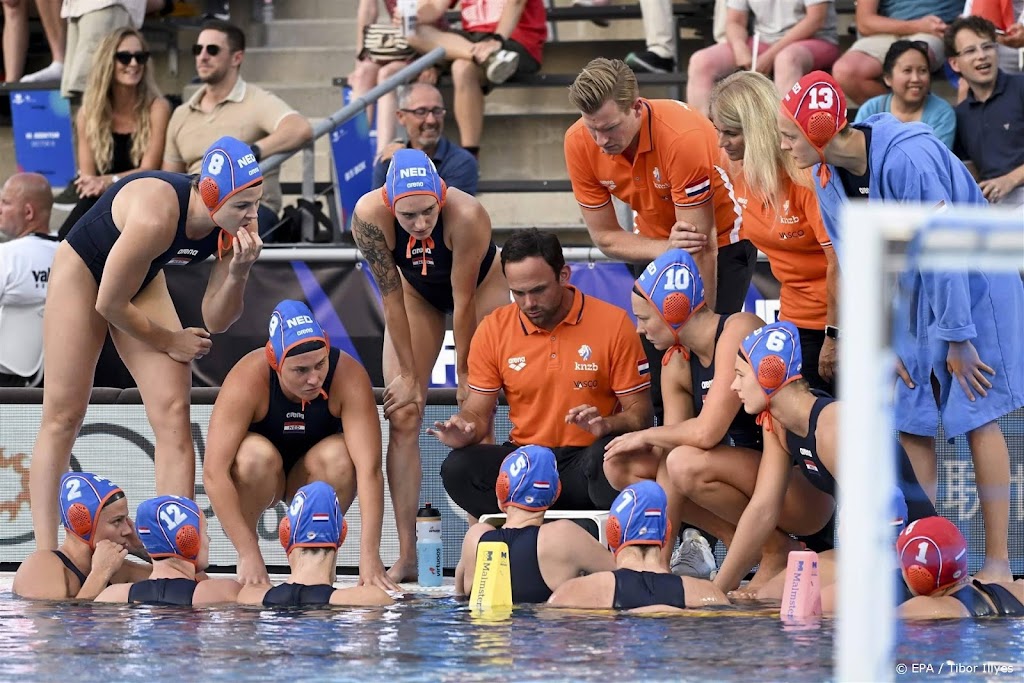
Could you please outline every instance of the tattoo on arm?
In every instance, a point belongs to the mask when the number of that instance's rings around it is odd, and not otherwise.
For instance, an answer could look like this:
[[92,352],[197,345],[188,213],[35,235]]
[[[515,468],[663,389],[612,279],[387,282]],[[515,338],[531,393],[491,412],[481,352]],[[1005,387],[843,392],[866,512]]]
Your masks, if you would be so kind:
[[370,266],[373,275],[383,298],[401,287],[401,280],[392,254],[388,247],[383,233],[377,225],[363,221],[358,215],[353,215],[352,223],[352,230],[356,242]]

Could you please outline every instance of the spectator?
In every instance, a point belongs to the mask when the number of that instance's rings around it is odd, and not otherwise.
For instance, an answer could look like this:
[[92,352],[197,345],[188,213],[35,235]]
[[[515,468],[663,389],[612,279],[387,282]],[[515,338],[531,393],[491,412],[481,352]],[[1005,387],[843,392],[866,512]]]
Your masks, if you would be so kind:
[[[53,196],[48,181],[40,174],[19,172],[8,179],[0,192],[0,231],[10,240],[0,245],[0,359],[0,386],[27,386],[42,364],[42,313],[46,298],[49,274],[58,243],[49,234],[49,222]],[[17,341],[33,339],[34,348],[25,348]],[[34,328],[31,332],[24,327],[30,323]]]
[[[410,63],[411,59],[389,54],[376,54],[364,44],[367,28],[378,22],[379,0],[359,0],[357,12],[356,61],[353,70],[346,79],[351,88],[353,99],[360,97],[374,87],[388,79]],[[376,118],[377,148],[377,157],[382,156],[385,148],[396,136],[395,121],[396,108],[400,106],[394,93],[389,92],[378,99],[372,107]],[[419,82],[436,85],[438,72],[434,67],[421,72],[418,78]],[[385,20],[389,25],[396,14],[397,0],[384,0],[386,11]],[[437,23],[439,28],[448,28],[442,16]]]
[[[835,8],[832,0],[729,0],[726,22],[727,41],[698,51],[690,58],[687,82],[687,102],[707,116],[708,99],[715,81],[737,69],[754,69],[766,75],[773,74],[778,91],[784,94],[803,74],[816,69],[828,69],[839,55]],[[752,13],[757,41],[749,34],[748,24]],[[757,56],[753,55],[753,45],[757,43]]]
[[408,142],[394,141],[386,146],[374,169],[373,184],[374,189],[384,186],[387,169],[394,152],[402,147],[421,150],[429,156],[441,177],[449,188],[454,187],[474,196],[478,187],[479,171],[478,162],[474,156],[461,147],[451,142],[443,135],[446,110],[441,93],[435,86],[424,83],[416,83],[399,88],[397,120],[407,133]]
[[732,180],[735,195],[743,208],[743,235],[768,256],[772,272],[781,284],[779,319],[793,322],[798,328],[802,351],[803,376],[813,388],[835,395],[833,383],[837,357],[839,264],[823,224],[815,194],[789,156],[783,151],[777,123],[778,97],[767,78],[750,72],[739,72],[717,84],[711,96],[711,117],[719,133],[719,143],[726,157],[723,162]]
[[4,58],[5,82],[41,82],[60,81],[64,67],[65,45],[65,26],[60,15],[60,0],[36,0],[36,4],[52,57],[51,64],[39,71],[24,76],[25,59],[27,54],[29,33],[28,28],[28,0],[2,0],[4,20],[2,43]]
[[967,0],[964,9],[963,16],[979,16],[991,21],[998,31],[997,36],[999,60],[999,66],[1002,70],[1012,73],[1024,71],[1024,59],[1021,48],[1024,48],[1024,27],[1019,19],[1024,16],[1024,0]]
[[455,116],[460,133],[461,145],[474,155],[478,157],[483,128],[484,94],[514,75],[533,74],[541,68],[544,44],[547,39],[546,12],[543,0],[501,0],[494,2],[479,0],[462,0],[460,4],[461,30],[443,31],[430,25],[438,20],[449,8],[449,0],[423,0],[417,13],[418,28],[408,42],[419,51],[425,53],[436,47],[444,47],[448,59],[452,60],[451,69],[455,95]]
[[957,126],[955,152],[968,163],[988,202],[1016,206],[1024,205],[1024,96],[1024,75],[1003,73],[998,64],[995,28],[988,20],[975,16],[959,18],[950,25],[945,37],[947,51],[950,55],[950,64],[968,85],[967,99],[956,106]]
[[[608,481],[628,479],[629,459],[604,460],[604,448],[614,436],[652,426],[653,422],[648,364],[629,317],[624,310],[587,296],[569,284],[569,274],[557,236],[530,229],[513,232],[501,252],[502,267],[515,301],[488,314],[476,331],[469,349],[469,392],[458,413],[426,430],[452,450],[442,465],[441,476],[450,498],[473,518],[498,511],[494,487],[503,459],[522,445],[540,445],[554,450],[562,489],[555,508],[608,510],[617,493]],[[505,444],[484,443],[501,389],[508,400],[512,430]]]
[[125,175],[144,170],[158,170],[161,164],[171,106],[158,89],[149,60],[151,55],[143,35],[133,27],[122,27],[108,34],[97,48],[83,104],[76,114],[78,175],[73,184],[79,200],[59,230],[62,238],[96,201],[103,192]]
[[[243,32],[231,23],[214,19],[204,23],[193,50],[198,76],[203,85],[190,99],[175,110],[168,126],[162,170],[198,174],[205,153],[210,144],[224,135],[231,135],[250,145],[257,160],[280,152],[291,151],[312,140],[312,128],[309,122],[277,96],[242,79],[239,73],[244,59],[245,37]],[[263,198],[259,208],[259,232],[264,235],[277,224],[282,201],[278,168],[267,173]]]
[[164,0],[63,0],[60,16],[67,20],[67,59],[61,82],[61,92],[64,97],[73,98],[85,92],[94,55],[105,37],[115,30],[128,27],[141,29],[146,12],[164,9]]
[[963,0],[858,0],[856,4],[856,24],[860,38],[833,65],[832,73],[850,101],[861,103],[886,92],[880,79],[884,60],[890,46],[898,39],[924,42],[928,45],[930,70],[934,72],[941,67],[946,58],[942,38],[947,23],[959,15],[963,7]]
[[903,122],[920,121],[932,127],[936,136],[952,150],[956,128],[956,115],[951,105],[943,99],[930,92],[930,75],[928,48],[926,43],[900,39],[894,42],[886,54],[883,66],[883,80],[891,92],[868,100],[858,109],[854,123],[860,123],[872,115],[882,112],[888,112]]
[[668,73],[676,70],[675,37],[676,26],[672,10],[672,0],[639,0],[645,36],[645,50],[638,52],[629,52],[623,61],[636,72],[659,73]]

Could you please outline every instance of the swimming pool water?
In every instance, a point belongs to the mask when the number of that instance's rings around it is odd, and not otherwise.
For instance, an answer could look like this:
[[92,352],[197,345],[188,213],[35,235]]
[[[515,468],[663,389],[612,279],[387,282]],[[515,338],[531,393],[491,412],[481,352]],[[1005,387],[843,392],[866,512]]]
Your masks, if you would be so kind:
[[[464,602],[451,597],[412,596],[391,607],[367,609],[269,609],[233,607],[199,609],[81,604],[32,603],[13,597],[7,588],[0,595],[0,681],[75,681],[169,680],[226,681],[284,679],[296,681],[608,681],[614,678],[639,681],[820,681],[832,679],[833,621],[825,620],[813,628],[792,629],[763,609],[758,617],[741,608],[723,609],[720,616],[658,617],[518,607],[510,618],[489,622],[471,614]],[[894,680],[979,679],[965,671],[934,674],[939,663],[951,661],[967,666],[996,662],[1012,667],[1016,673],[987,676],[988,680],[1022,680],[1024,669],[1024,621],[964,621],[901,626],[897,660],[906,663],[931,663],[934,671],[893,675]]]

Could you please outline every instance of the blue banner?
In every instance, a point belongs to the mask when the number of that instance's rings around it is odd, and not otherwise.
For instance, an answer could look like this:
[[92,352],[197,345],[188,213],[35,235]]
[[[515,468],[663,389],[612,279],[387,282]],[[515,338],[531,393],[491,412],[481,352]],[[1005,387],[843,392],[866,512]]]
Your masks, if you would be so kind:
[[43,175],[53,187],[64,187],[74,178],[76,168],[69,102],[61,96],[59,90],[27,90],[10,92],[10,97],[16,162],[19,172],[34,172]]
[[[361,196],[370,191],[372,183],[373,163],[376,151],[376,130],[366,113],[361,113],[338,127],[330,133],[332,153],[335,168],[336,188],[339,215],[342,216],[343,230],[348,230],[355,205]],[[342,90],[343,106],[351,102],[351,88],[346,86]]]

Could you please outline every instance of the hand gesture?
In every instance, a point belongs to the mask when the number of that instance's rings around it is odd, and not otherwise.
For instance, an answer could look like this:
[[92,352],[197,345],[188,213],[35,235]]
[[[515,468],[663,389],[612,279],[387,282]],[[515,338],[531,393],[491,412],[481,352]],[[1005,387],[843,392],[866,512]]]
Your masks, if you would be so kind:
[[646,441],[645,434],[646,430],[642,430],[619,435],[606,445],[604,459],[605,461],[618,456],[626,456],[648,450],[650,447]]
[[502,47],[502,43],[496,39],[490,38],[473,44],[470,50],[474,60],[478,64],[483,64],[491,55]]
[[460,448],[475,442],[476,436],[476,427],[475,423],[467,421],[457,414],[445,421],[436,421],[432,428],[427,428],[427,433],[435,437],[442,443],[451,448]]
[[120,568],[128,554],[128,548],[112,541],[104,539],[96,543],[92,561],[92,571],[98,572],[109,580]]
[[110,186],[99,176],[85,175],[81,175],[74,180],[77,191],[80,197],[86,198],[99,196]]
[[707,236],[699,231],[694,225],[684,221],[676,221],[670,230],[669,243],[670,247],[682,249],[692,254],[700,252],[707,244]]
[[228,267],[230,274],[239,277],[243,277],[247,275],[252,265],[259,257],[264,242],[256,231],[251,232],[245,228],[240,228],[232,241],[233,257]]
[[256,584],[269,584],[270,582],[268,573],[262,556],[257,552],[249,554],[240,554],[239,556],[236,574],[236,579],[241,585]]
[[979,186],[987,200],[991,203],[998,203],[1004,199],[1018,186],[1012,178],[1010,173],[999,177],[986,180],[979,181]]
[[821,378],[827,381],[833,381],[835,377],[835,371],[837,360],[837,347],[836,340],[830,337],[826,337],[823,343],[819,354],[818,365],[818,373]]
[[589,432],[596,437],[600,438],[606,435],[611,431],[606,419],[600,413],[598,407],[585,404],[570,409],[565,417],[565,422],[576,426]]
[[389,162],[396,151],[405,147],[405,145],[400,142],[390,142],[382,148],[378,161]]
[[895,369],[898,377],[900,378],[909,389],[915,389],[916,386],[908,372],[902,360],[897,355]]
[[188,363],[202,358],[209,353],[212,347],[212,342],[209,332],[201,328],[191,327],[173,333],[171,343],[166,352],[173,360],[184,363]]
[[396,410],[410,404],[415,405],[419,414],[422,414],[425,400],[422,387],[415,377],[400,374],[386,387],[383,396],[384,417],[389,420]]
[[401,589],[395,582],[390,579],[378,554],[372,554],[368,556],[361,557],[359,565],[359,578],[358,585],[376,586],[386,591],[400,591]]
[[997,35],[997,41],[1001,44],[1013,48],[1024,48],[1024,27],[1019,23],[1011,25],[1002,37]]
[[927,33],[942,38],[946,29],[946,23],[940,18],[934,15],[928,15],[918,19],[914,22],[918,30],[914,33]]
[[981,361],[973,344],[969,341],[950,342],[946,361],[947,368],[953,377],[957,379],[964,392],[970,401],[975,401],[974,391],[983,398],[987,395],[986,389],[991,388],[992,384],[984,373],[994,376],[996,371]]

